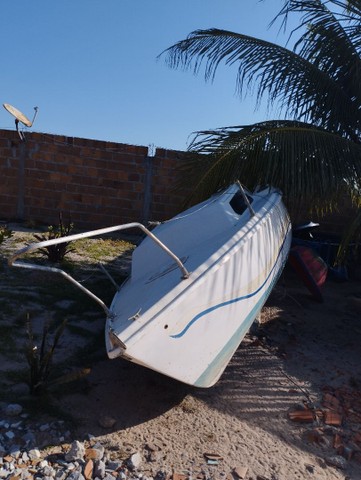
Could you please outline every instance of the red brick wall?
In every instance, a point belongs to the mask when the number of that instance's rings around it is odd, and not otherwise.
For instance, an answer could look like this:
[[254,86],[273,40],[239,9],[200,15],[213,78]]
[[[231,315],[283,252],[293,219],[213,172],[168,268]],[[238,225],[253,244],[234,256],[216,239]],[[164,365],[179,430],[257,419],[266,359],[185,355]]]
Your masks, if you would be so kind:
[[18,181],[18,177],[19,161],[18,161],[16,148],[14,148],[10,139],[13,135],[8,132],[8,137],[1,135],[0,138],[0,211],[0,217],[10,218],[15,216],[17,203]]
[[[21,142],[16,131],[0,130],[0,219],[5,220],[21,219],[46,225],[57,224],[59,211],[63,212],[65,221],[70,216],[77,229],[92,229],[135,221],[162,220],[169,218],[180,211],[186,195],[178,196],[172,191],[176,177],[178,167],[184,159],[184,152],[157,149],[154,157],[148,157],[148,147],[37,133],[26,133],[26,143]],[[339,212],[320,220],[321,230],[341,234],[356,212],[347,201]],[[305,213],[295,221],[309,221],[309,214]],[[313,222],[319,220],[312,215]]]
[[21,142],[16,132],[0,130],[0,173],[1,177],[0,198],[0,219],[19,219],[46,224],[58,224],[58,213],[62,210],[65,220],[69,214],[77,228],[95,228],[135,221],[163,220],[179,212],[182,199],[172,194],[171,189],[176,176],[176,169],[185,153],[169,150],[157,149],[154,157],[148,157],[148,147],[37,133],[26,133],[26,143]]

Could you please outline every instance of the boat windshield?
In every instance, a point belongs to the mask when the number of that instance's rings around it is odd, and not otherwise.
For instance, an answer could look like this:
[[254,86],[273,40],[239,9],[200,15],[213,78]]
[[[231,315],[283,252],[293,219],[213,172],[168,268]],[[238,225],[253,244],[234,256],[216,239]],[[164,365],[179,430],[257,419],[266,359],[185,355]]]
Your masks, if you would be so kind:
[[[242,215],[245,211],[247,209],[247,205],[243,197],[241,192],[239,191],[234,195],[229,203],[236,214]],[[253,199],[251,196],[247,195],[248,200],[251,205],[253,201]]]

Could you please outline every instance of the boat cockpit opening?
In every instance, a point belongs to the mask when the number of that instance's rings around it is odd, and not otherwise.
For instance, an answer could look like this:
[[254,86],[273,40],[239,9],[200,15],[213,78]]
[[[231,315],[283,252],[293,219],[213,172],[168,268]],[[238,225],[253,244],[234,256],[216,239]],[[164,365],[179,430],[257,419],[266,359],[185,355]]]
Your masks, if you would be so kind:
[[[236,214],[242,215],[247,209],[249,207],[244,199],[241,191],[238,191],[232,198],[230,202],[229,201],[230,205]],[[251,203],[252,205],[253,199],[250,195],[246,195],[250,205]]]

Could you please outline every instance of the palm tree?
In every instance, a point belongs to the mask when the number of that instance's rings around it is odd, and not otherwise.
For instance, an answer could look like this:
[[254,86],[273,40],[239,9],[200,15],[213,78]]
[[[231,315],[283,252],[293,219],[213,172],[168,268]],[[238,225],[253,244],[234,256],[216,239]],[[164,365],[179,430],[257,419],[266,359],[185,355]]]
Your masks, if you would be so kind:
[[301,15],[299,27],[292,31],[290,37],[299,36],[292,49],[242,34],[218,29],[198,30],[191,33],[187,38],[176,43],[161,54],[171,68],[192,69],[195,74],[203,71],[206,80],[212,80],[221,64],[238,66],[237,87],[241,96],[251,88],[256,87],[258,102],[266,96],[271,107],[278,106],[280,114],[287,118],[266,121],[249,125],[227,127],[196,133],[189,150],[197,155],[184,167],[199,199],[239,179],[251,189],[257,185],[272,185],[281,188],[289,208],[305,204],[321,212],[334,208],[345,191],[360,205],[361,197],[361,0],[285,0],[283,8],[276,18],[281,20],[285,28],[290,14]]

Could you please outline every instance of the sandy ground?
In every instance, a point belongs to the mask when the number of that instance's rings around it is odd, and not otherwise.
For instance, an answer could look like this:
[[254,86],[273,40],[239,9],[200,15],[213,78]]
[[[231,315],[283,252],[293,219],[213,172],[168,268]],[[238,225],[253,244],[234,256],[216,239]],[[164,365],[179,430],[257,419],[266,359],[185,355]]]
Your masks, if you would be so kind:
[[[127,458],[131,453],[138,452],[142,455],[141,471],[148,477],[155,476],[159,469],[169,474],[182,473],[194,479],[202,471],[208,478],[285,480],[298,479],[361,479],[361,460],[358,452],[361,448],[361,313],[354,299],[361,298],[361,281],[338,283],[327,281],[323,291],[325,301],[321,304],[315,301],[292,271],[286,270],[262,312],[257,327],[248,334],[217,384],[209,389],[195,389],[123,360],[107,360],[104,354],[94,363],[82,389],[76,388],[52,400],[74,418],[72,437],[83,442],[91,436],[105,446],[111,459]],[[314,420],[304,423],[291,420],[288,413],[300,411],[312,412]],[[337,422],[325,422],[325,411],[338,412]],[[206,453],[219,454],[216,464],[207,464]],[[65,336],[62,340],[62,349],[73,341]],[[331,409],[327,396],[336,400]],[[343,461],[341,469],[331,464]],[[102,328],[103,319],[99,315],[99,324]],[[241,467],[247,470],[243,478]],[[94,314],[89,303],[90,316]],[[43,420],[40,415],[34,422]]]
[[[254,335],[247,336],[218,383],[210,389],[194,389],[122,360],[104,360],[95,365],[88,379],[89,389],[86,394],[74,394],[62,399],[62,406],[81,422],[75,434],[82,440],[89,434],[94,435],[113,452],[114,459],[137,451],[146,457],[150,450],[155,450],[152,460],[144,463],[145,474],[151,475],[160,470],[193,473],[206,470],[212,478],[223,478],[239,467],[248,467],[245,478],[288,479],[361,479],[361,466],[354,454],[350,461],[350,450],[359,448],[353,441],[353,436],[361,430],[361,406],[356,403],[361,393],[361,324],[361,316],[353,304],[353,298],[361,295],[360,282],[334,283],[328,282],[324,289],[325,302],[321,304],[315,302],[292,272],[287,272],[276,288],[260,318],[260,324]],[[301,424],[288,419],[288,412],[301,409],[306,405],[316,409],[324,408],[322,401],[327,390],[334,393],[336,388],[347,389],[356,399],[351,407],[357,413],[353,418],[342,413],[342,424],[338,426],[326,425],[322,418],[317,421]],[[345,470],[331,466],[332,458],[340,452],[346,457]],[[204,453],[215,453],[222,457],[217,466],[209,466],[205,461]],[[100,426],[103,416],[108,416],[115,424],[107,430]],[[342,440],[342,446],[337,451],[334,447],[336,433]]]

